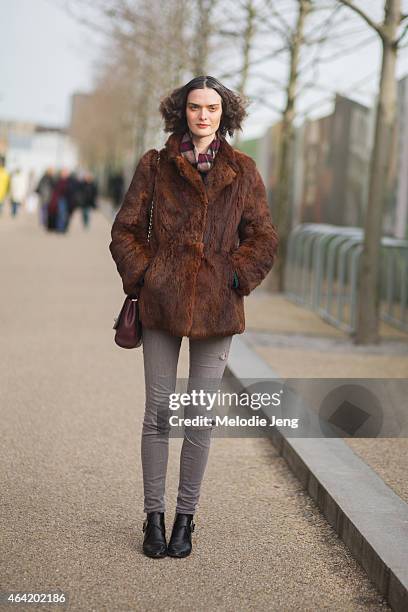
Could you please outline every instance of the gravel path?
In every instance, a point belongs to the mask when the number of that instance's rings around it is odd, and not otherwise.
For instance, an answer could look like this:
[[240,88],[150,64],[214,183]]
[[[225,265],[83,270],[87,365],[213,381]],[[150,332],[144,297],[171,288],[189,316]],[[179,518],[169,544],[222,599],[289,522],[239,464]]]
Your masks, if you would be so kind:
[[[186,559],[148,559],[141,553],[143,512],[140,437],[144,403],[143,352],[121,350],[113,344],[113,319],[122,301],[121,286],[108,250],[109,225],[101,213],[95,213],[88,233],[75,215],[68,235],[46,234],[24,210],[19,219],[0,219],[2,297],[0,301],[2,349],[1,386],[1,523],[2,545],[1,590],[42,591],[59,587],[69,594],[69,609],[89,611],[163,610],[352,611],[389,610],[364,573],[266,439],[214,439],[197,514],[192,555]],[[167,527],[171,529],[178,482],[178,463],[181,439],[171,439],[167,489]],[[178,376],[187,376],[188,342],[183,339]]]

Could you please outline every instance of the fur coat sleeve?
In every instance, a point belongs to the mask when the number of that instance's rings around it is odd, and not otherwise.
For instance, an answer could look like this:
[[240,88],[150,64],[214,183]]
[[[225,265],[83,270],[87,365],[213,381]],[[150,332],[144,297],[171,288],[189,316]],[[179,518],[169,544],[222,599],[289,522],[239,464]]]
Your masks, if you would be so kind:
[[239,286],[235,290],[240,296],[247,296],[264,279],[272,267],[277,253],[279,242],[277,227],[273,224],[269,210],[265,187],[261,176],[252,159],[253,166],[251,180],[243,212],[238,229],[240,241],[240,245],[232,254],[232,261],[239,280]]
[[111,241],[109,248],[116,265],[119,274],[122,280],[124,292],[128,295],[138,295],[140,288],[140,282],[153,257],[147,238],[149,223],[149,212],[153,193],[155,166],[158,152],[152,149],[144,154],[137,165],[134,175],[121,207],[116,216],[111,229]]

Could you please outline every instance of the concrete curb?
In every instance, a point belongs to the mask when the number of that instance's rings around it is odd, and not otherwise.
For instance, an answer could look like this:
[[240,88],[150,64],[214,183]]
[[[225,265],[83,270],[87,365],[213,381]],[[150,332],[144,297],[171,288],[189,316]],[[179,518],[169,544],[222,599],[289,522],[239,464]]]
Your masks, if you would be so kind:
[[[408,505],[366,464],[339,438],[298,438],[286,436],[282,428],[272,427],[270,435],[272,442],[332,526],[367,573],[369,577],[394,610],[401,612],[408,610]],[[235,386],[243,390],[249,379],[270,379],[281,380],[279,374],[248,346],[241,335],[235,335],[231,347],[227,368]],[[268,412],[260,408],[261,415],[270,420]]]

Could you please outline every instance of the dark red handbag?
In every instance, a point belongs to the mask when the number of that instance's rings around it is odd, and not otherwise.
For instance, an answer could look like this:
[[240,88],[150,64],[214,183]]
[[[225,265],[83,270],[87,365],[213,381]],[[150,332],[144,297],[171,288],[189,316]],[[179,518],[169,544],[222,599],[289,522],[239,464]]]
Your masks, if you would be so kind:
[[[126,296],[120,312],[116,319],[113,327],[116,331],[114,338],[115,343],[120,347],[129,349],[141,346],[142,342],[142,325],[139,316],[138,298],[129,296]],[[154,202],[154,194],[153,196],[150,211],[149,227],[148,232],[147,241],[149,244],[152,225]],[[157,169],[160,159],[160,150],[157,159]]]
[[121,347],[129,349],[139,347],[142,343],[142,326],[139,317],[138,299],[126,296],[122,307],[113,327],[116,331],[114,339],[116,344]]

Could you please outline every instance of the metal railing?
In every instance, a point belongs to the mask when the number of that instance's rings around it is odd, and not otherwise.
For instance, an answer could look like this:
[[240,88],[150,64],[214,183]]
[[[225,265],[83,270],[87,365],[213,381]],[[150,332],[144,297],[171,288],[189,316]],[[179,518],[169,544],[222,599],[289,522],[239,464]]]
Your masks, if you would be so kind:
[[[288,245],[288,252],[285,270],[285,295],[290,299],[317,312],[324,319],[347,332],[353,332],[356,328],[359,271],[363,244],[363,230],[357,227],[341,227],[332,225],[307,223],[296,226],[289,236]],[[380,307],[380,316],[382,320],[404,331],[408,331],[408,241],[383,236],[381,244]]]

